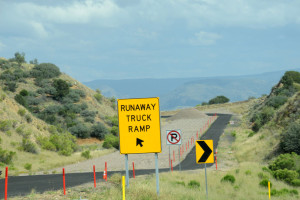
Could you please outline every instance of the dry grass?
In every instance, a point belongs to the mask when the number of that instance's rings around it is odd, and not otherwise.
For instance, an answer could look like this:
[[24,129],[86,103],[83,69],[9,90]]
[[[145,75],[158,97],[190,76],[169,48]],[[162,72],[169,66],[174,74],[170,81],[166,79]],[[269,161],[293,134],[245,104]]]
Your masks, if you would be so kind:
[[[159,198],[156,193],[156,180],[154,175],[142,176],[130,180],[130,185],[129,189],[126,189],[126,199],[137,200],[147,199],[152,200],[158,199],[163,200],[184,200],[188,199],[192,200],[197,199],[205,199],[205,175],[204,170],[195,170],[197,171],[184,172],[160,173],[160,193]],[[271,176],[268,173],[261,170],[262,166],[256,163],[250,162],[245,162],[240,165],[238,169],[234,168],[228,171],[217,171],[209,169],[207,173],[208,185],[208,195],[210,200],[233,200],[231,199],[240,200],[244,199],[251,200],[263,200],[268,198],[268,192],[267,188],[259,186],[260,179],[257,173],[262,173],[267,176]],[[98,183],[97,188],[93,188],[92,183],[77,187],[67,189],[67,195],[64,197],[62,190],[45,192],[44,194],[39,194],[33,193],[25,198],[26,197],[17,197],[11,199],[33,199],[79,199],[79,198],[92,200],[93,199],[107,199],[116,200],[122,199],[121,175],[116,175],[110,177],[108,183]],[[272,178],[270,178],[274,188],[279,189],[286,188],[290,190],[294,188]],[[235,176],[236,182],[233,184],[226,182],[221,182],[221,180],[227,173]],[[272,199],[289,200],[294,200],[299,199],[299,195],[295,196],[288,194],[287,195],[278,197],[272,197]],[[200,182],[200,188],[192,188],[188,186],[188,183],[193,180]],[[300,193],[299,189],[296,190]]]

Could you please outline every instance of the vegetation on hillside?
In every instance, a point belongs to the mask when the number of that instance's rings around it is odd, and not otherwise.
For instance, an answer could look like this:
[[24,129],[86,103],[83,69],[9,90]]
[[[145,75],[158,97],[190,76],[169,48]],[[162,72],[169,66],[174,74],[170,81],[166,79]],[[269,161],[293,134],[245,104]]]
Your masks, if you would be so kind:
[[201,106],[202,105],[207,105],[218,104],[222,104],[226,103],[230,101],[230,99],[222,95],[221,96],[217,96],[211,99],[210,99],[208,103],[206,102],[202,102]]
[[[100,91],[92,91],[75,80],[62,73],[58,67],[51,63],[40,63],[35,59],[28,64],[25,59],[25,54],[16,52],[14,58],[8,59],[0,58],[0,103],[3,109],[1,110],[0,123],[1,140],[10,141],[9,137],[16,133],[20,138],[11,144],[14,150],[7,149],[7,145],[0,144],[0,163],[9,164],[13,166],[13,162],[19,160],[18,151],[34,154],[40,154],[41,149],[56,152],[60,155],[69,156],[80,148],[76,143],[76,138],[85,138],[94,137],[104,141],[106,135],[111,133],[110,138],[116,139],[118,134],[118,126],[116,114],[116,98],[110,98],[108,99],[102,96]],[[41,124],[38,119],[44,121],[49,128]],[[118,145],[108,145],[106,146],[118,148]],[[14,106],[14,102],[18,102],[19,106]],[[9,117],[18,115],[20,117]],[[32,131],[33,128],[38,131]],[[111,139],[107,141],[110,144]],[[8,103],[11,106],[7,107]]]

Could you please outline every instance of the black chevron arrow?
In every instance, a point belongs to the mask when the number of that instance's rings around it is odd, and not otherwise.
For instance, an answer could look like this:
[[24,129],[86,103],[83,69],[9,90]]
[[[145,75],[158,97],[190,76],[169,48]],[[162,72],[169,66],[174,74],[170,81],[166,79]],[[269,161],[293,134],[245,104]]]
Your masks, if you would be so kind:
[[136,146],[140,145],[140,147],[143,147],[142,141],[143,143],[144,141],[138,138],[136,138]]
[[212,152],[212,151],[208,146],[205,141],[197,141],[197,142],[201,147],[204,151],[203,155],[201,157],[198,162],[198,163],[203,162],[201,163],[205,162],[206,162],[206,161]]

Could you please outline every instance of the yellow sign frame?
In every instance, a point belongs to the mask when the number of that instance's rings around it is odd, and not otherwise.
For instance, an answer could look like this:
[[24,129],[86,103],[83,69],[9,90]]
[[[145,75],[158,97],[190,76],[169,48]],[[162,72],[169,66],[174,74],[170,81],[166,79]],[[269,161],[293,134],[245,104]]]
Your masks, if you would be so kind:
[[161,146],[161,130],[160,115],[159,100],[158,96],[153,98],[144,98],[122,99],[117,99],[118,105],[119,133],[119,140],[120,154],[128,154],[151,153],[160,153],[162,149]]

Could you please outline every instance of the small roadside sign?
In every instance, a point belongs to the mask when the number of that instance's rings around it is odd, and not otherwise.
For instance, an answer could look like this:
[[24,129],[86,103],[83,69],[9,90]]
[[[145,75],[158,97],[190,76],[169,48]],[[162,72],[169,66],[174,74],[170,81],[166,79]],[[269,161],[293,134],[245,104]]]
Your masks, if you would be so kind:
[[181,134],[181,130],[167,130],[166,133],[166,137],[167,145],[181,145],[182,139]]
[[123,154],[151,153],[160,153],[161,151],[160,119],[159,98],[155,96],[155,98],[126,99],[118,99],[118,109],[119,129],[120,149],[120,153]]
[[205,163],[214,163],[213,145],[213,140],[198,140],[195,142],[196,150],[196,163],[200,164]]

